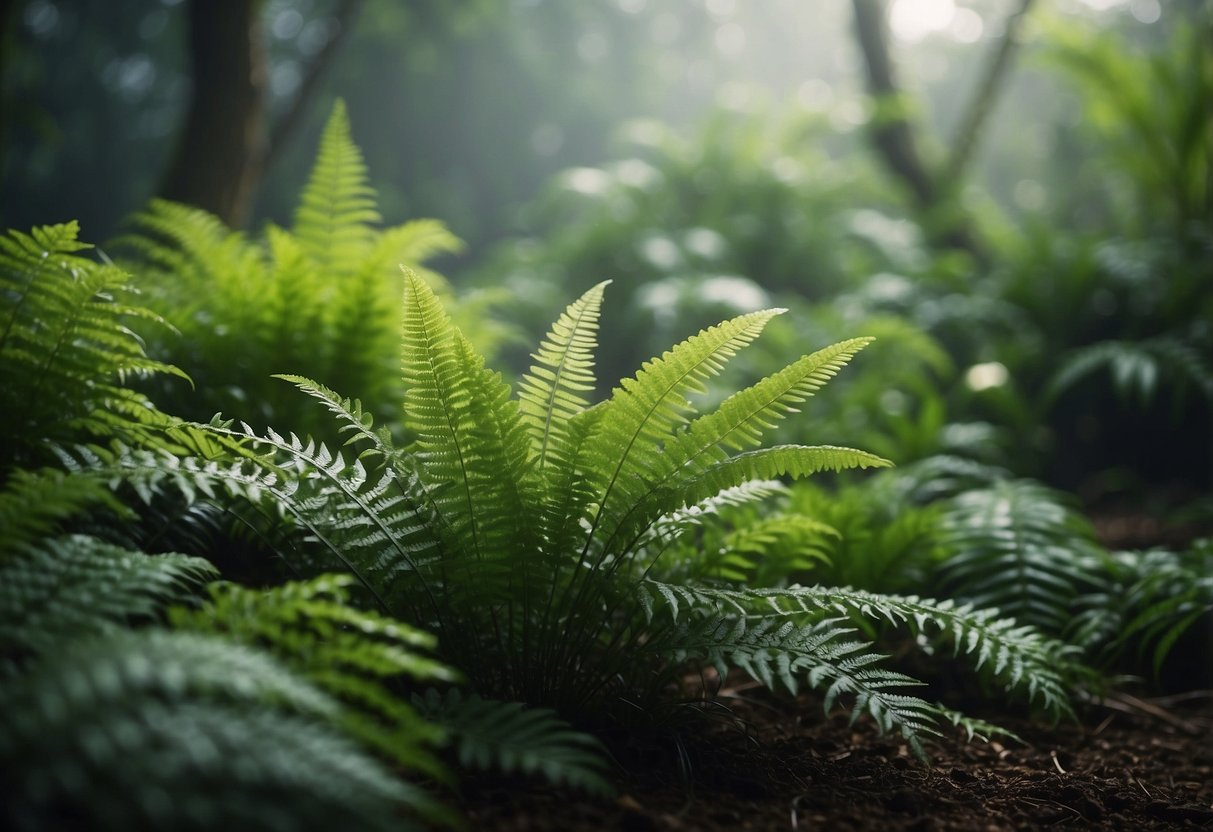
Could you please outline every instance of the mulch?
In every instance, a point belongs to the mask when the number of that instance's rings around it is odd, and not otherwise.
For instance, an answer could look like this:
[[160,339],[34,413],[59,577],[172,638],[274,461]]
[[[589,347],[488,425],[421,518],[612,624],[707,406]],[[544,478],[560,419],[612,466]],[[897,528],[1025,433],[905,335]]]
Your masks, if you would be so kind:
[[782,702],[760,691],[733,690],[734,721],[703,722],[697,730],[650,741],[614,744],[619,761],[618,795],[612,800],[595,799],[526,782],[467,781],[461,798],[472,829],[487,830],[624,830],[830,830],[1011,830],[1049,828],[1144,830],[1213,828],[1213,690],[1150,700],[1119,694],[1083,706],[1078,721],[1051,725],[1019,716],[981,715],[1018,735],[1022,741],[967,742],[959,735],[927,743],[931,764],[920,763],[897,737],[881,736],[866,719],[852,725],[847,714],[821,715],[820,703],[806,697]]

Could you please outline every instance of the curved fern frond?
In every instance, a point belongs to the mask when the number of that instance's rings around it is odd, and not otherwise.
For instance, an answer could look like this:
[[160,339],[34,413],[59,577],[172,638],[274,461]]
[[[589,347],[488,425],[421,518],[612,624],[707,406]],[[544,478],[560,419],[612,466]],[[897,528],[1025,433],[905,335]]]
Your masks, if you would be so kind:
[[323,722],[337,714],[336,703],[263,654],[205,636],[151,630],[75,642],[56,653],[27,676],[0,692],[0,705],[7,717],[0,726],[0,764],[7,772],[5,802],[0,814],[6,828],[30,830],[82,825],[92,829],[330,828],[351,823],[361,828],[386,831],[414,825],[400,813],[424,808],[433,801],[396,777]]
[[779,445],[738,454],[715,464],[698,474],[666,487],[651,495],[641,510],[636,510],[636,525],[642,528],[652,521],[648,518],[675,510],[683,505],[692,505],[752,480],[764,481],[786,476],[797,479],[824,471],[838,471],[857,468],[879,468],[892,466],[890,461],[864,451],[834,446]]
[[135,620],[151,618],[165,604],[191,596],[204,581],[218,576],[215,569],[207,560],[175,554],[151,555],[128,550],[85,535],[67,535],[21,546],[17,552],[0,560],[0,643],[6,652],[14,649],[24,653],[52,652],[67,638],[111,632]]
[[659,604],[664,606],[675,623],[683,613],[701,617],[708,613],[778,618],[808,616],[811,621],[841,613],[875,622],[908,627],[913,634],[942,639],[950,643],[955,654],[967,658],[975,670],[987,672],[1009,692],[1020,693],[1055,718],[1071,713],[1067,694],[1068,678],[1082,671],[1073,658],[1077,649],[1045,637],[1033,628],[999,616],[997,610],[979,609],[970,604],[816,586],[779,589],[726,589],[644,581],[640,586],[640,599],[648,616],[656,616]]
[[686,395],[705,392],[704,382],[722,370],[726,362],[758,336],[770,320],[787,310],[771,309],[739,316],[704,330],[680,343],[660,357],[647,362],[634,378],[624,379],[603,407],[599,430],[589,457],[601,496],[597,527],[610,506],[622,506],[625,512],[649,483],[661,475],[653,470],[661,456],[660,451],[675,425],[684,424],[691,407]]
[[145,425],[163,420],[146,397],[124,385],[129,377],[166,374],[187,378],[178,368],[149,358],[138,335],[128,327],[131,320],[146,320],[165,327],[166,323],[147,310],[121,301],[131,291],[124,273],[111,266],[97,264],[76,255],[87,246],[76,241],[77,225],[72,223],[33,230],[29,235],[12,230],[0,239],[0,433],[4,456],[29,454],[43,439],[68,440],[85,436],[128,435]]
[[599,796],[611,796],[615,791],[605,777],[606,764],[603,745],[591,735],[575,730],[551,709],[527,707],[524,703],[487,700],[474,695],[464,697],[458,690],[449,690],[443,696],[430,689],[424,697],[415,696],[413,702],[424,715],[444,727],[450,734],[460,763],[464,768],[540,774],[553,784],[569,786]]
[[0,495],[0,564],[4,563],[8,554],[20,548],[21,544],[31,543],[53,534],[58,528],[59,522],[78,513],[88,506],[102,506],[119,513],[126,510],[97,477],[86,475],[69,476],[64,472],[51,469],[42,469],[36,472],[17,469],[8,476]]
[[427,747],[443,738],[440,729],[422,719],[406,702],[389,692],[384,683],[401,677],[419,681],[455,681],[451,670],[425,655],[436,643],[431,635],[370,611],[359,610],[349,604],[348,587],[354,582],[351,576],[325,575],[306,582],[292,582],[261,593],[225,583],[211,586],[212,601],[200,610],[173,609],[169,618],[175,628],[216,634],[254,646],[263,647],[325,692],[352,706],[336,720],[346,732],[401,766],[443,778],[445,774]]
[[[658,494],[672,482],[677,490],[685,482],[715,465],[729,460],[729,453],[760,444],[763,433],[791,413],[798,412],[796,406],[818,391],[857,353],[871,342],[871,338],[858,338],[837,343],[800,359],[752,386],[730,396],[713,412],[695,419],[684,433],[675,433],[652,462],[653,470],[646,491],[635,495],[630,509],[619,518],[619,526],[627,530],[630,520],[644,524],[652,520],[652,515],[639,511],[654,494]],[[609,544],[618,529],[612,528],[603,530]],[[838,469],[840,459],[829,466]]]
[[922,683],[879,666],[884,657],[872,651],[871,645],[848,637],[855,631],[842,625],[843,619],[828,619],[806,624],[772,618],[729,617],[684,625],[656,645],[671,644],[668,654],[675,662],[697,659],[713,663],[723,680],[732,666],[746,672],[772,690],[782,685],[794,694],[800,689],[802,677],[809,689],[823,690],[823,706],[827,714],[837,701],[849,701],[853,721],[863,712],[871,716],[882,733],[896,732],[906,739],[918,757],[925,758],[921,737],[938,734],[936,707],[921,699],[896,692]]
[[344,103],[338,99],[324,129],[316,161],[295,213],[293,232],[307,252],[328,273],[345,274],[363,259],[373,240],[372,225],[380,221],[374,189],[368,183],[367,169],[359,150],[353,141]]
[[1102,585],[1106,571],[1103,555],[1086,520],[1065,506],[1058,494],[1031,481],[1006,481],[985,489],[966,491],[944,503],[939,522],[938,542],[947,559],[939,565],[939,574],[951,596],[984,607],[993,607],[1025,624],[1031,624],[1057,637],[1065,633],[1073,616],[1076,598]]
[[1141,403],[1148,403],[1156,397],[1160,385],[1168,381],[1179,387],[1195,389],[1207,402],[1213,402],[1213,366],[1195,349],[1178,338],[1160,337],[1137,342],[1114,340],[1102,341],[1079,349],[1065,358],[1052,376],[1046,389],[1046,398],[1055,399],[1087,377],[1105,371],[1110,375],[1115,390],[1123,398]]
[[551,456],[554,465],[568,464],[568,421],[588,406],[588,401],[583,394],[594,390],[595,380],[593,366],[599,315],[604,291],[610,281],[604,281],[591,288],[561,314],[532,356],[536,363],[521,380],[518,394],[521,416],[532,436],[532,447],[537,457],[537,466],[543,470]]

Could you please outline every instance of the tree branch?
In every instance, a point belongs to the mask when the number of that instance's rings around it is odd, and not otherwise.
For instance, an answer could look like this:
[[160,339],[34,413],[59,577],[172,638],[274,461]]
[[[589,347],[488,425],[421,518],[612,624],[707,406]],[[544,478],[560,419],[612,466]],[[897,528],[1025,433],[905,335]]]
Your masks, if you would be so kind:
[[941,182],[928,168],[917,148],[914,127],[902,102],[902,94],[896,80],[888,42],[884,0],[852,0],[857,38],[865,61],[868,90],[878,106],[870,125],[870,134],[874,148],[892,173],[907,186],[923,219],[921,224],[930,240],[944,247],[968,252],[980,266],[988,265],[990,257],[975,237],[962,213],[948,210],[949,193],[940,188]]
[[262,167],[266,170],[297,130],[308,105],[313,98],[321,79],[353,27],[365,0],[342,0],[334,15],[337,27],[309,64],[298,91],[289,108],[276,122],[271,131]]
[[980,83],[971,96],[963,119],[952,143],[952,151],[940,180],[942,188],[946,191],[951,191],[958,186],[979,142],[983,128],[992,112],[999,92],[1008,76],[1014,54],[1020,42],[1024,22],[1035,0],[1019,0],[1019,8],[1009,14],[1004,25],[1004,33],[988,60]]

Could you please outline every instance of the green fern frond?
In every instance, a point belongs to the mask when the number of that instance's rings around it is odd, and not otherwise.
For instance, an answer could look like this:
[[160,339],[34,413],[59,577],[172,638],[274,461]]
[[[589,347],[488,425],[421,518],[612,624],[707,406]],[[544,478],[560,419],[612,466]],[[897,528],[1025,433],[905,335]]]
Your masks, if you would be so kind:
[[535,534],[524,519],[535,512],[539,500],[531,487],[530,440],[517,408],[500,376],[486,369],[465,338],[456,330],[431,289],[415,274],[406,272],[403,378],[408,391],[404,403],[405,424],[415,435],[417,470],[443,528],[454,534],[448,551],[463,552],[480,561],[498,558],[507,551],[522,551]]
[[605,281],[591,288],[561,314],[532,356],[536,363],[521,380],[518,394],[521,416],[532,436],[532,445],[540,469],[544,468],[550,456],[554,465],[568,464],[568,421],[590,404],[584,394],[593,391],[595,383],[593,365],[599,314],[605,288],[610,282]]
[[599,485],[601,500],[596,528],[613,506],[630,507],[646,488],[646,483],[659,478],[660,451],[675,426],[687,423],[686,415],[691,409],[687,394],[706,392],[705,382],[719,373],[730,358],[759,335],[771,319],[786,310],[774,309],[739,316],[704,330],[644,365],[634,378],[624,379],[604,406],[598,433],[588,457],[594,468],[592,473]]
[[838,701],[850,701],[853,720],[863,713],[870,715],[882,733],[896,732],[907,740],[918,757],[925,757],[920,738],[938,734],[935,708],[924,700],[896,692],[922,683],[879,666],[884,657],[873,652],[870,644],[848,638],[855,631],[842,625],[841,619],[828,619],[806,624],[772,618],[751,620],[741,617],[723,619],[710,619],[678,628],[669,638],[671,659],[681,662],[693,659],[711,662],[724,679],[731,667],[741,669],[771,689],[782,686],[794,693],[800,689],[802,677],[808,689],[823,690],[823,706],[827,714]]
[[41,441],[130,434],[142,426],[162,420],[146,397],[125,386],[128,378],[156,374],[184,376],[176,367],[148,358],[141,338],[128,326],[132,320],[145,320],[163,326],[164,322],[145,309],[121,301],[130,292],[125,274],[112,266],[100,265],[76,255],[88,247],[76,241],[77,226],[72,224],[35,229],[29,235],[10,230],[0,241],[0,320],[0,430],[6,459],[37,456]]
[[150,630],[70,643],[0,694],[5,720],[0,727],[0,766],[8,772],[5,804],[0,813],[6,827],[23,830],[84,826],[91,829],[329,828],[352,823],[360,828],[388,830],[414,826],[401,813],[433,803],[323,723],[337,713],[336,703],[261,653],[205,636]]
[[914,635],[940,638],[950,643],[956,655],[966,657],[976,670],[986,672],[1009,692],[1021,694],[1055,718],[1071,713],[1067,695],[1068,678],[1081,672],[1073,657],[1076,649],[1045,637],[1033,628],[999,616],[997,610],[979,609],[969,604],[816,586],[781,589],[726,589],[645,581],[640,587],[646,616],[656,616],[659,604],[664,606],[675,623],[683,613],[700,617],[717,612],[730,616],[774,617],[778,618],[807,616],[812,620],[841,613],[874,622],[908,627]]
[[798,479],[824,471],[837,471],[859,468],[880,468],[892,466],[890,461],[872,454],[854,449],[830,446],[779,445],[738,454],[713,465],[700,474],[677,483],[677,487],[670,487],[654,496],[658,506],[672,499],[682,499],[688,504],[700,501],[750,480],[769,480],[784,476]]
[[128,550],[85,535],[68,535],[25,544],[0,561],[0,642],[5,652],[38,653],[54,651],[65,639],[113,631],[133,621],[150,618],[162,607],[193,594],[202,583],[218,574],[209,561],[177,554],[151,555]]
[[60,522],[91,506],[103,506],[120,514],[126,510],[97,477],[85,475],[68,476],[65,472],[49,469],[42,469],[36,472],[17,469],[8,476],[0,495],[0,564],[5,563],[8,555],[24,544],[32,543],[57,532]]
[[1213,540],[1195,541],[1188,550],[1178,552],[1165,549],[1110,553],[1105,564],[1104,580],[1100,589],[1078,598],[1077,609],[1067,633],[1069,639],[1108,662],[1131,651],[1139,658],[1151,655],[1154,673],[1158,673],[1178,639],[1200,619],[1213,614]]
[[353,580],[350,576],[325,575],[310,581],[290,583],[262,592],[222,583],[211,586],[212,601],[200,610],[173,609],[169,618],[175,628],[217,634],[249,645],[263,647],[316,686],[351,707],[336,720],[347,733],[402,766],[443,778],[444,772],[426,747],[439,741],[443,734],[384,686],[390,681],[405,678],[418,681],[452,681],[456,678],[448,668],[423,654],[434,648],[434,637],[401,623],[350,605],[348,589]]
[[978,606],[998,608],[1005,615],[1059,637],[1067,631],[1078,597],[1099,587],[1105,570],[1102,553],[1087,522],[1061,502],[1060,495],[1031,481],[1006,481],[985,489],[966,491],[944,503],[939,522],[938,543],[947,556],[939,568],[939,575],[950,595]]
[[316,161],[295,213],[293,232],[307,252],[325,271],[342,275],[364,258],[373,238],[372,226],[381,220],[376,205],[375,193],[368,181],[367,169],[359,150],[353,141],[344,103],[338,99],[324,129]]
[[1102,341],[1080,349],[1066,357],[1050,379],[1044,395],[1053,401],[1077,385],[1083,379],[1101,372],[1109,373],[1116,393],[1128,400],[1146,404],[1156,398],[1160,386],[1166,383],[1181,389],[1193,389],[1208,402],[1213,402],[1213,366],[1193,347],[1181,340],[1169,337],[1161,337],[1137,342],[1114,340]]
[[569,786],[604,798],[613,795],[614,789],[606,779],[605,748],[593,736],[575,730],[553,711],[543,708],[531,708],[522,703],[487,700],[475,695],[464,696],[457,690],[448,690],[443,696],[431,689],[424,697],[414,696],[414,704],[425,716],[441,725],[450,733],[460,764],[465,768],[541,775],[553,784]]

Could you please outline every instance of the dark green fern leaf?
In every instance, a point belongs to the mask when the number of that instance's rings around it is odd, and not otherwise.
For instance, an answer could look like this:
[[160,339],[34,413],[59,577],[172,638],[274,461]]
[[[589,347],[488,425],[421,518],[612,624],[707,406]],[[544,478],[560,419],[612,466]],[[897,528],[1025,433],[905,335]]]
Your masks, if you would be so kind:
[[615,791],[605,777],[607,765],[603,745],[592,736],[575,730],[552,710],[528,707],[522,703],[497,701],[462,695],[458,690],[450,690],[441,695],[432,689],[423,697],[414,697],[414,703],[422,713],[449,731],[460,763],[465,768],[541,775],[551,783],[569,786],[598,796],[610,796]]
[[1077,597],[1100,587],[1105,569],[1102,554],[1086,521],[1062,503],[1058,494],[1029,481],[1006,481],[985,489],[966,491],[945,503],[940,519],[938,543],[945,554],[938,573],[950,595],[979,606],[999,609],[1003,614],[1059,637],[1067,631]]
[[15,650],[24,653],[52,653],[65,639],[114,631],[138,619],[147,620],[166,604],[192,595],[202,583],[218,574],[208,561],[181,555],[150,555],[124,549],[84,535],[69,535],[26,544],[0,560],[0,645],[6,653]]
[[335,702],[259,652],[208,637],[152,630],[70,643],[0,694],[5,720],[0,727],[0,766],[7,770],[4,826],[15,829],[84,828],[104,830],[211,829],[215,828],[309,830],[353,824],[359,828],[390,830],[415,826],[403,815],[415,808],[424,813],[433,801],[362,753],[352,742],[324,724],[338,712]]

